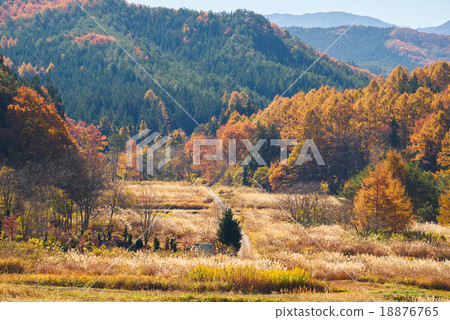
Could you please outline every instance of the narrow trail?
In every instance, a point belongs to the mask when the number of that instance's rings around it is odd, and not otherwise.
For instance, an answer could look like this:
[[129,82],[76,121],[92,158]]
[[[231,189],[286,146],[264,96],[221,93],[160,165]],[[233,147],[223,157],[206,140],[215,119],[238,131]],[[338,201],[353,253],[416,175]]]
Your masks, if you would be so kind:
[[[244,232],[242,228],[241,232],[242,236],[241,243],[241,247],[238,253],[237,253],[239,257],[243,258],[247,258],[251,257],[251,247],[250,243],[249,238]],[[222,213],[227,209],[226,205],[223,202],[215,192],[209,187],[205,187],[206,189],[210,194],[213,198],[215,203],[221,207]]]

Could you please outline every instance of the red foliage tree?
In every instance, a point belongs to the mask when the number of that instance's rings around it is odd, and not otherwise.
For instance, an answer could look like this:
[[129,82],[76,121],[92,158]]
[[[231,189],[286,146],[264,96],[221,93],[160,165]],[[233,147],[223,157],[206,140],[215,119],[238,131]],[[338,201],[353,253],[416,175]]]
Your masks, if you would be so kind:
[[2,231],[6,233],[10,240],[11,241],[13,241],[16,233],[17,231],[17,223],[16,221],[17,215],[11,215],[4,218],[3,223]]

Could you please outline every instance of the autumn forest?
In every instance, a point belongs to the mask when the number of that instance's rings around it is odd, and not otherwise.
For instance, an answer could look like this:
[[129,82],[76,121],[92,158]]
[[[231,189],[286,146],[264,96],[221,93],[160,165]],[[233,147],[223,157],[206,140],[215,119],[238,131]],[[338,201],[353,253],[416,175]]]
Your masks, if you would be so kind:
[[[343,281],[355,278],[380,301],[449,301],[450,215],[450,63],[437,60],[412,70],[400,64],[381,76],[324,55],[256,13],[240,9],[230,14],[132,5],[121,1],[80,1],[124,46],[120,47],[72,1],[29,1],[2,1],[0,7],[0,291],[6,300],[67,301],[75,297],[88,301],[180,301],[190,292],[192,301],[368,301],[368,297]],[[126,141],[147,128],[169,138],[170,160],[150,173],[129,165]],[[214,146],[203,146],[198,164],[194,159],[195,141],[216,138],[223,142],[223,160],[210,161]],[[303,142],[312,140],[325,164],[320,166],[314,153],[298,165]],[[300,143],[287,147],[287,161],[280,161],[281,148],[272,146],[269,139],[294,139]],[[324,250],[348,269],[343,273],[328,263]],[[248,141],[253,146],[264,140],[258,151],[264,165],[250,155]],[[44,286],[68,288],[47,298]],[[236,141],[236,161],[230,164],[230,141]],[[102,293],[79,292],[82,287],[102,288]],[[214,253],[203,251],[199,243],[212,245]],[[299,224],[312,235],[310,239],[296,229]],[[155,152],[158,161],[165,157],[164,148]],[[306,68],[304,76],[280,96]],[[116,257],[119,264],[107,267]],[[100,281],[94,277],[108,271]],[[135,142],[132,157],[138,156]]]

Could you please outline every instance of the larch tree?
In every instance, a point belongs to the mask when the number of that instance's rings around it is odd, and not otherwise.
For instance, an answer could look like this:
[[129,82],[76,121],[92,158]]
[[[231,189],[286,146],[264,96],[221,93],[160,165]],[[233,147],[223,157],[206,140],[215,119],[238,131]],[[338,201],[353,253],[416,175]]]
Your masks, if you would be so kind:
[[436,114],[432,113],[424,119],[417,122],[414,134],[411,137],[411,141],[410,150],[416,154],[415,160],[420,160],[423,164],[425,169],[431,171],[437,171],[438,167],[438,155],[441,151],[444,138],[450,127],[450,120],[446,113],[441,111]]
[[388,86],[389,87],[394,90],[401,93],[405,92],[406,90],[409,79],[409,73],[407,68],[406,67],[398,66],[392,71],[387,80]]
[[450,169],[450,131],[448,131],[442,141],[442,148],[439,154],[438,155],[437,162],[441,169],[446,170]]
[[447,188],[441,195],[439,199],[439,206],[440,206],[439,210],[439,214],[437,218],[439,224],[446,225],[450,225],[450,188]]
[[393,177],[386,164],[383,163],[376,166],[363,180],[363,185],[356,195],[354,204],[355,218],[355,223],[358,228],[367,231],[371,230],[398,231],[405,229],[412,219],[412,206],[410,200],[407,196],[404,188],[399,180]]

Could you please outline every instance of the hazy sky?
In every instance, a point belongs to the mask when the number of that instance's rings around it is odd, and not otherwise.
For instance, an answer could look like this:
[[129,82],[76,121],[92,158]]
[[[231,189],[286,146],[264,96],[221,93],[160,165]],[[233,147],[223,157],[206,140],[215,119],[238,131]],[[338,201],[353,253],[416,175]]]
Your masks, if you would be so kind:
[[[269,1],[263,0],[227,0],[223,1],[199,0],[127,0],[136,3],[140,3],[152,6],[161,6],[173,8],[178,8],[182,7],[200,10],[225,11],[233,11],[237,9],[248,9],[262,14],[275,13],[282,13],[299,14],[320,12],[341,11],[348,12],[359,15],[365,12],[367,9],[375,0],[273,0]],[[450,0],[378,0],[375,5],[365,14],[395,25],[413,27],[411,28],[434,26],[442,24],[450,19]]]

